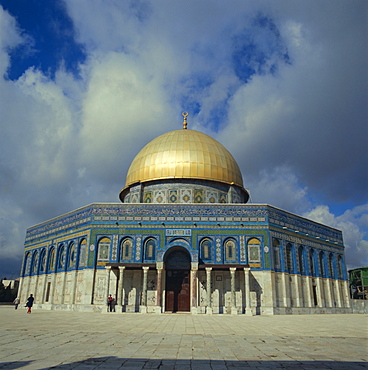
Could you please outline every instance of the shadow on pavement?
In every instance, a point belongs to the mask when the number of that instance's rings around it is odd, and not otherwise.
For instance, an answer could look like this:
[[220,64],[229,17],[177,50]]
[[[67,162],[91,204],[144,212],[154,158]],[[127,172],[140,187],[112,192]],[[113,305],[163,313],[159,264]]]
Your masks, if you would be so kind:
[[[187,369],[210,370],[235,369],[233,368],[244,369],[252,368],[263,369],[338,369],[343,370],[364,369],[368,368],[368,364],[364,362],[321,361],[237,361],[215,360],[156,359],[132,358],[127,359],[111,356],[113,357],[106,357],[90,358],[85,360],[48,367],[39,367],[38,370],[55,369],[77,369],[75,370],[89,369],[134,369],[187,370]],[[0,363],[0,369],[15,369],[23,367],[31,363],[33,361],[18,361],[14,362],[8,362]]]
[[0,365],[0,369],[15,369],[23,367],[27,365],[28,365],[34,361],[14,361],[12,362],[1,362]]

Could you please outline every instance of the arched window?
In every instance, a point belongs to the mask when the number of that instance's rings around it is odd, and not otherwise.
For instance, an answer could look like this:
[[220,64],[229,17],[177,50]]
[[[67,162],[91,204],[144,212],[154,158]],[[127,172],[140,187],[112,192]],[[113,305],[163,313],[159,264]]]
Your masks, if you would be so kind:
[[311,276],[315,276],[315,272],[314,259],[314,251],[312,248],[309,252],[309,271]]
[[54,271],[55,267],[55,263],[56,257],[55,252],[55,248],[52,248],[49,253],[49,258],[48,271]]
[[333,261],[333,255],[331,252],[329,255],[328,261],[329,273],[329,277],[331,278],[335,278],[334,274]]
[[46,250],[44,249],[43,248],[40,254],[40,272],[45,272],[46,270]]
[[250,238],[252,239],[249,239],[247,244],[248,248],[248,256],[249,262],[260,262],[260,247],[261,243],[259,239],[255,238]]
[[274,238],[273,239],[272,243],[273,245],[273,253],[274,265],[275,269],[279,269],[281,268],[280,253],[280,243],[278,239]]
[[76,259],[76,249],[75,244],[76,243],[72,242],[69,247],[68,262],[68,268],[71,268],[75,267]]
[[303,260],[304,248],[303,246],[299,246],[297,250],[297,256],[298,272],[302,274],[303,272],[304,274],[304,265]]
[[109,256],[111,240],[109,238],[105,237],[101,238],[98,244],[98,261],[107,261],[109,260]]
[[321,277],[325,277],[325,272],[324,263],[323,258],[324,260],[324,255],[322,251],[319,254],[318,263],[319,261],[319,274]]
[[337,259],[338,274],[338,278],[341,279],[343,278],[342,260],[342,258],[340,254]]
[[148,260],[154,260],[155,258],[155,254],[156,240],[152,238],[148,240],[147,240],[145,244],[145,259]]
[[25,257],[24,270],[24,275],[30,275],[31,263],[31,254],[32,253],[28,252]]
[[57,269],[60,270],[64,268],[65,264],[65,249],[63,245],[62,244],[59,248],[58,252],[58,256]]
[[286,271],[291,272],[293,272],[293,265],[292,250],[292,246],[289,242],[286,246]]
[[202,260],[207,261],[211,260],[211,249],[212,245],[211,240],[207,239],[204,239],[200,244],[200,256]]
[[39,255],[38,251],[35,251],[33,255],[32,272],[32,274],[36,274],[38,273],[38,269]]
[[130,260],[132,255],[133,243],[131,239],[129,238],[127,238],[123,240],[121,246],[121,260]]
[[80,250],[79,261],[79,265],[80,267],[84,267],[86,266],[87,254],[87,241],[86,239],[82,239],[82,240],[80,243]]
[[230,239],[225,242],[225,260],[228,261],[235,261],[236,259],[236,245],[234,240]]

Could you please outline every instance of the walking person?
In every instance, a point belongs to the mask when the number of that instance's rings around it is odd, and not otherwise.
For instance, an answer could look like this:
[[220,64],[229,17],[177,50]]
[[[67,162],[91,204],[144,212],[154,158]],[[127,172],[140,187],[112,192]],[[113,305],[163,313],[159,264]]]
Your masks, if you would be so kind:
[[108,298],[108,312],[113,312],[113,309],[115,312],[114,299],[111,294],[110,294]]
[[26,307],[28,307],[27,313],[31,313],[31,309],[33,305],[34,301],[33,293],[32,295],[31,293],[27,300],[26,305]]
[[19,296],[18,298],[17,296],[13,302],[15,306],[15,309],[16,311],[20,302]]

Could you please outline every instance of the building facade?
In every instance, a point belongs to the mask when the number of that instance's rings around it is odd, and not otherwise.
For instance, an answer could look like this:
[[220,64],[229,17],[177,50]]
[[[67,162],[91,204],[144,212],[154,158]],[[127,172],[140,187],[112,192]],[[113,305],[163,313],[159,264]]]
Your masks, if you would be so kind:
[[199,132],[186,129],[186,113],[184,117],[184,129],[172,131],[156,138],[141,150],[132,163],[127,175],[125,187],[119,192],[122,203],[92,204],[27,229],[19,292],[22,302],[31,292],[35,298],[35,306],[40,308],[106,312],[106,302],[109,294],[116,298],[116,312],[162,313],[167,312],[190,312],[194,314],[293,314],[350,312],[349,292],[342,235],[340,231],[265,204],[246,204],[250,195],[243,185],[242,176],[236,161],[224,147],[212,138]]

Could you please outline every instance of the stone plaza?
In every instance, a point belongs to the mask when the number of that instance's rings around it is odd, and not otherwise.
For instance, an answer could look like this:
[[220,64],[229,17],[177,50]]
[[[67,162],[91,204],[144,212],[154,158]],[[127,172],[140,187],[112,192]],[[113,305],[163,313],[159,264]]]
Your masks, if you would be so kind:
[[233,315],[194,315],[181,313],[173,314],[108,313],[78,312],[34,309],[32,313],[27,315],[23,306],[16,310],[10,306],[0,306],[1,329],[0,342],[0,369],[158,369],[162,370],[181,369],[217,370],[238,368],[273,369],[359,369],[368,368],[367,314],[340,314],[257,316]]

